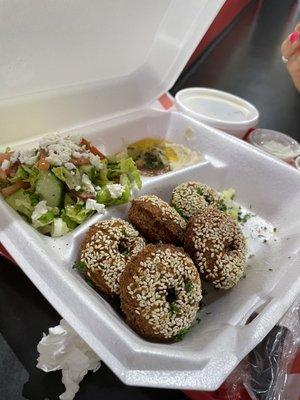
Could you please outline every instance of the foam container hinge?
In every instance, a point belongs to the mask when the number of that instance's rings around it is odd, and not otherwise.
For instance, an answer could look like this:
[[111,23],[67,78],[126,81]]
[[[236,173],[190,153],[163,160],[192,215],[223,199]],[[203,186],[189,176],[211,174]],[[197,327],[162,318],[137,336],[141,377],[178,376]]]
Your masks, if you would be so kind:
[[[279,320],[292,303],[300,289],[299,267],[300,263],[300,177],[298,171],[241,141],[174,111],[168,112],[149,109],[68,132],[72,134],[81,134],[108,154],[118,151],[124,146],[124,140],[129,143],[143,137],[158,137],[186,145],[202,152],[203,158],[198,164],[159,176],[144,179],[142,193],[153,193],[169,201],[172,189],[175,185],[190,179],[204,182],[219,190],[232,187],[236,189],[238,202],[246,209],[250,208],[266,226],[278,228],[265,244],[260,238],[250,239],[251,250],[256,256],[250,260],[246,278],[230,291],[210,291],[206,298],[206,312],[201,312],[201,320],[181,342],[167,345],[147,342],[134,333],[125,323],[115,310],[72,269],[73,262],[77,259],[82,238],[89,226],[99,220],[114,217],[125,218],[129,206],[119,206],[108,209],[106,215],[95,215],[75,230],[62,238],[51,238],[43,236],[34,230],[1,199],[0,224],[0,240],[23,270],[46,298],[125,384],[183,389],[216,390],[235,367],[263,338]],[[261,311],[251,323],[246,323],[247,319],[259,306]],[[35,142],[28,142],[29,147]]]

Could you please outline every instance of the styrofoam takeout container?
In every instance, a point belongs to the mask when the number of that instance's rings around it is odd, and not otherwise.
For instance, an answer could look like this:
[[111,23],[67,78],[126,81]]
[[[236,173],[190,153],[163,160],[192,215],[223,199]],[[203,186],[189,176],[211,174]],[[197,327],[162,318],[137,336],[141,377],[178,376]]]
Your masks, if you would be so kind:
[[243,138],[247,132],[258,124],[259,116],[259,112],[252,104],[237,96],[218,90],[207,88],[195,88],[184,89],[178,92],[175,97],[175,101],[177,109],[194,118],[208,125],[219,129],[236,137]]
[[[182,342],[170,345],[151,343],[140,338],[129,328],[115,310],[72,269],[73,262],[78,257],[81,240],[90,225],[101,219],[126,216],[128,205],[111,208],[105,216],[95,215],[75,230],[62,238],[49,238],[38,233],[0,198],[0,240],[27,275],[54,307],[96,352],[124,383],[133,385],[208,390],[215,390],[246,354],[257,345],[291,305],[300,289],[299,264],[300,246],[299,242],[300,224],[299,211],[300,181],[298,172],[247,144],[187,116],[183,112],[151,110],[149,104],[173,83],[201,37],[224,1],[176,1],[147,2],[136,0],[115,2],[79,1],[62,3],[58,1],[38,2],[31,0],[25,9],[21,4],[8,1],[1,2],[0,18],[2,34],[6,40],[0,68],[0,76],[7,76],[0,94],[1,146],[14,145],[18,147],[32,146],[45,131],[59,130],[63,134],[67,133],[84,135],[106,153],[117,152],[125,141],[131,142],[143,137],[155,136],[190,146],[204,155],[202,161],[195,165],[157,177],[144,178],[142,193],[153,193],[169,201],[172,188],[180,182],[190,179],[203,181],[219,190],[235,187],[239,203],[256,212],[257,218],[270,234],[267,244],[259,236],[254,238],[251,223],[248,229],[250,251],[254,254],[246,278],[230,291],[212,291],[206,298],[208,313],[203,313],[201,323],[195,326]],[[259,313],[253,321],[246,325],[247,318],[259,307]],[[134,34],[127,26],[135,26]],[[278,227],[275,234],[272,227]]]

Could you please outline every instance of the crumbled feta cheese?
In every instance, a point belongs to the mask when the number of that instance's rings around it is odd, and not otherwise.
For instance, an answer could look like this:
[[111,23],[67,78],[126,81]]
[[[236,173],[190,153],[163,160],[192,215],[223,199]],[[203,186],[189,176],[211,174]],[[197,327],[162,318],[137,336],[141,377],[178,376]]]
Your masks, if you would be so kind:
[[91,193],[95,193],[95,189],[91,181],[87,175],[85,174],[83,174],[82,177],[82,185],[84,189],[85,190]]
[[47,209],[46,201],[40,201],[34,208],[31,218],[32,218],[32,221],[35,221],[39,219],[40,217],[48,212],[48,207]]
[[25,164],[30,166],[34,165],[37,161],[38,160],[39,152],[38,153],[37,149],[30,149],[28,150],[20,151],[19,155],[18,157],[21,164]]
[[97,203],[96,200],[92,199],[87,199],[86,204],[86,209],[89,210],[94,210],[101,214],[105,213],[105,205],[103,204]]
[[72,154],[74,158],[78,158],[82,157],[82,153],[78,152],[79,151],[74,151]]
[[51,165],[59,166],[64,165],[67,169],[72,170],[76,168],[74,164],[70,162],[71,158],[86,158],[91,160],[91,164],[95,166],[96,169],[101,169],[102,165],[100,158],[96,156],[89,151],[87,151],[85,146],[81,146],[79,141],[74,138],[67,137],[63,137],[57,134],[53,134],[42,139],[40,143],[40,147],[46,151],[47,155],[46,160],[51,163]]
[[11,164],[10,160],[5,159],[2,163],[1,165],[1,169],[5,171],[5,170],[9,169],[9,168]]
[[82,187],[78,185],[75,187],[75,191],[79,191],[81,188]]
[[99,186],[95,186],[95,190],[98,191],[102,190],[101,189],[101,187]]
[[82,149],[79,145],[74,142],[74,140],[69,137],[63,137],[57,134],[53,134],[45,137],[40,142],[40,147],[46,151],[48,155],[46,158],[52,165],[59,166],[69,162],[74,152],[81,154]]
[[116,199],[122,196],[123,193],[125,188],[123,185],[119,184],[109,184],[106,186],[109,191],[112,198],[115,199]]
[[[86,152],[82,152],[74,151],[72,154],[73,157],[76,158],[81,158],[81,157],[85,158],[89,158],[91,154],[92,153]],[[79,148],[82,150],[83,148],[84,147]]]
[[20,153],[19,151],[15,151],[10,158],[11,165],[12,164],[13,164],[18,160]]
[[58,155],[52,152],[49,152],[49,156],[48,156],[44,159],[49,162],[51,163],[49,164],[56,166],[60,166],[62,165],[62,161]]
[[103,165],[101,161],[99,156],[97,155],[95,155],[91,153],[89,156],[90,161],[92,165],[97,169],[95,170],[99,170],[103,168]]
[[70,170],[75,169],[76,169],[76,166],[72,163],[70,162],[66,162],[64,165],[66,169]]

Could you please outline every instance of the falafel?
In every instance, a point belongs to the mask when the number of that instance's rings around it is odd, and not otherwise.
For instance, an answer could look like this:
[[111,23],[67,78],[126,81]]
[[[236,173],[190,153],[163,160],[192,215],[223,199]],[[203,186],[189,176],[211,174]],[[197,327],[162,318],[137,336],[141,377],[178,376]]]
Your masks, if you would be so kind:
[[161,199],[154,195],[144,195],[133,200],[131,207],[128,213],[128,219],[143,235],[147,239],[152,242],[156,242],[169,243],[178,245],[182,244],[184,231],[186,227],[186,222],[178,213],[178,212],[167,203]]
[[207,207],[190,219],[187,226],[184,243],[184,248],[191,257],[199,271],[201,278],[214,284],[215,288],[228,289],[232,288],[243,277],[246,266],[246,255],[247,253],[246,240],[235,220],[223,212],[212,207]]
[[109,220],[101,221],[96,224],[91,226],[84,239],[81,248],[80,261],[86,265],[85,275],[90,278],[98,289],[103,293],[111,297],[116,297],[119,293],[119,282],[120,276],[129,260],[144,248],[145,244],[144,240],[134,228],[131,224],[126,221],[119,219],[111,219]]
[[183,250],[172,245],[161,244],[157,245],[150,244],[146,246],[138,255],[132,258],[121,275],[120,284],[120,291],[121,307],[126,317],[126,321],[130,327],[147,340],[159,342],[171,342],[178,341],[190,327],[194,320],[199,307],[199,303],[201,299],[201,284],[199,274],[192,260]]
[[209,186],[205,184],[199,182],[191,181],[183,182],[173,189],[171,201],[171,206],[175,208],[182,217],[187,220],[194,215],[203,209],[209,206],[217,207],[218,201],[219,196],[217,192]]

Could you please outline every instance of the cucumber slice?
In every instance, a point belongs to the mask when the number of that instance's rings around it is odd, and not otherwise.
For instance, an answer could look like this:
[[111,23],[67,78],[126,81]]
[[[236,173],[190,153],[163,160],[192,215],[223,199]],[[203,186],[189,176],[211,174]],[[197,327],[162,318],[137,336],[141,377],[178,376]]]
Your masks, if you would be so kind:
[[5,200],[13,209],[26,216],[30,218],[33,211],[33,207],[31,203],[30,196],[29,194],[25,192],[23,188],[20,189],[14,193],[6,197]]
[[53,173],[49,171],[40,171],[38,178],[36,182],[36,192],[41,198],[41,199],[46,201],[49,207],[58,207],[61,205],[63,198],[63,183],[55,177]]

